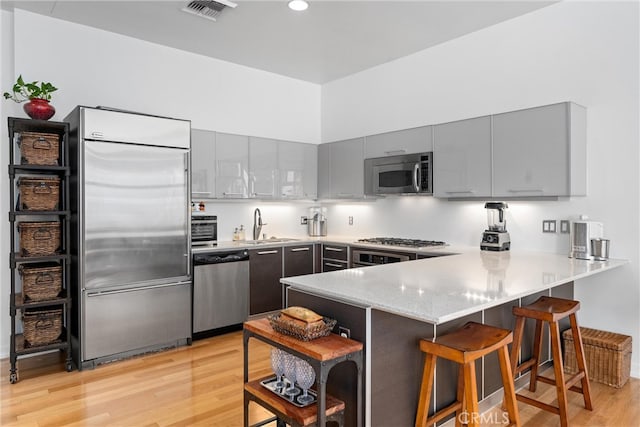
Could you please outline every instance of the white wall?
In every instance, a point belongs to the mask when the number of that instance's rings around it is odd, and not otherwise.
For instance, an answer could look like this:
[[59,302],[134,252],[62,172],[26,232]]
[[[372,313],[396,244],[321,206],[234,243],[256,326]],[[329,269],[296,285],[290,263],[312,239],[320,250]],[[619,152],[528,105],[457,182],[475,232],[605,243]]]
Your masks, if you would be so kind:
[[[96,29],[15,9],[15,74],[22,73],[25,79],[52,81],[59,89],[52,102],[58,111],[52,120],[61,120],[77,105],[100,105],[191,120],[194,128],[312,143],[319,142],[320,120],[320,86],[243,66],[233,64]],[[38,28],[38,37],[34,33],[34,28]]]
[[[192,120],[192,128],[205,129],[303,142],[318,143],[320,139],[320,86],[313,84],[165,47],[123,36],[19,10],[12,13],[1,9],[2,23],[0,30],[2,61],[0,80],[3,91],[10,88],[19,73],[27,80],[48,80],[60,89],[54,93],[52,103],[57,111],[52,120],[62,120],[77,105],[100,105]],[[8,239],[9,228],[7,220],[1,221],[0,254],[3,264],[0,278],[3,284],[0,301],[0,358],[9,354],[10,325],[8,312],[9,302]],[[299,215],[306,215],[306,209],[274,204],[264,209],[265,222],[271,223],[263,230],[270,235],[304,235],[304,229],[299,225]],[[254,205],[224,204],[220,206],[221,236],[230,241],[233,227],[242,223],[250,229]],[[7,116],[26,117],[19,106],[11,102],[2,101],[1,119],[4,124]],[[9,187],[6,170],[0,174],[3,194],[0,198],[0,213],[9,211],[5,189]],[[7,135],[6,127],[2,126],[0,164],[8,165]]]
[[[582,325],[633,335],[633,376],[640,376],[640,355],[639,202],[639,46],[638,2],[562,2],[409,56],[324,85],[322,89],[322,139],[326,142],[427,124],[437,123],[570,100],[586,106],[588,111],[588,196],[557,202],[510,202],[507,220],[514,250],[527,249],[567,253],[567,235],[541,234],[541,219],[562,219],[582,213],[604,222],[606,237],[611,239],[611,256],[631,260],[628,266],[576,282],[576,298],[581,301],[580,321]],[[403,198],[385,200],[370,204],[337,205],[329,210],[330,232],[348,235],[371,233],[446,240],[452,243],[477,245],[487,216],[480,202],[449,202],[432,199]],[[348,212],[354,212],[354,227],[347,226]]]

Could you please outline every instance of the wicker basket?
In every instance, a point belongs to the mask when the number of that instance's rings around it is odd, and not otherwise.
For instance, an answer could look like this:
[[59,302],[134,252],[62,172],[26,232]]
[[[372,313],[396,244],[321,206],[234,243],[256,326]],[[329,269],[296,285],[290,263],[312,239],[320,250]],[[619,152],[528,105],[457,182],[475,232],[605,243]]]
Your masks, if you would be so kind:
[[337,320],[324,317],[323,322],[319,325],[308,327],[302,327],[294,323],[281,318],[280,314],[268,315],[268,319],[273,329],[277,332],[294,337],[295,338],[302,341],[308,341],[329,335],[336,324]]
[[44,211],[50,211],[57,210],[59,206],[60,194],[60,178],[56,177],[20,177],[18,180],[18,186],[20,194],[19,210]]
[[38,346],[50,344],[58,340],[62,332],[62,308],[50,309],[25,311],[23,315],[23,331],[25,342],[25,346]]
[[22,277],[22,291],[24,299],[30,301],[43,301],[56,298],[59,294],[62,288],[62,267],[54,263],[46,263],[42,264],[35,264],[27,265],[23,264],[19,266],[19,271]]
[[[632,348],[632,337],[612,332],[607,332],[588,328],[580,327],[589,379],[601,383],[620,389],[628,380],[630,376],[630,371]],[[563,331],[563,336],[565,347],[564,362],[565,372],[574,375],[577,371],[577,362],[571,330]]]
[[61,245],[60,232],[60,222],[54,221],[50,222],[22,222],[18,223],[18,227],[20,235],[20,249],[21,255],[25,257],[44,256],[50,256],[58,253]]
[[21,163],[33,165],[58,165],[60,156],[59,151],[59,135],[55,134],[32,132],[22,132],[19,137],[18,143],[21,150]]

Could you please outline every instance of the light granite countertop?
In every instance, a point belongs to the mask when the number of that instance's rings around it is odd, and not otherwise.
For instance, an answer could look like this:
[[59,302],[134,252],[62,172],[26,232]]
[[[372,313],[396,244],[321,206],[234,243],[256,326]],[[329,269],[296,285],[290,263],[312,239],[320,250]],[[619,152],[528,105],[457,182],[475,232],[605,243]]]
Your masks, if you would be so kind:
[[192,254],[207,253],[212,253],[233,250],[266,248],[294,246],[319,243],[345,245],[361,247],[366,247],[383,251],[397,251],[410,253],[431,254],[446,254],[457,253],[458,248],[450,246],[416,248],[399,246],[372,244],[357,241],[359,237],[305,237],[280,240],[281,239],[272,239],[260,240],[258,244],[251,241],[219,241],[216,246],[198,246],[192,247]]
[[445,247],[446,252],[456,252],[455,255],[309,275],[284,278],[281,282],[303,291],[307,291],[330,298],[352,303],[431,323],[438,324],[452,320],[572,281],[622,266],[629,262],[625,260],[592,261],[572,259],[560,254],[518,251],[496,252],[481,251],[476,248],[461,248]]

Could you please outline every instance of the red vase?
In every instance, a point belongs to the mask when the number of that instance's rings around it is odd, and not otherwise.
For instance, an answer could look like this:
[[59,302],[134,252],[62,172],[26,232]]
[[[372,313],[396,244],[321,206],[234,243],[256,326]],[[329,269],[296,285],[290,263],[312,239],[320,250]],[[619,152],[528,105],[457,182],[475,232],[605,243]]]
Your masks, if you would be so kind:
[[37,98],[33,98],[25,104],[23,108],[26,114],[31,118],[37,120],[47,120],[51,118],[55,113],[55,108],[50,104],[48,100]]

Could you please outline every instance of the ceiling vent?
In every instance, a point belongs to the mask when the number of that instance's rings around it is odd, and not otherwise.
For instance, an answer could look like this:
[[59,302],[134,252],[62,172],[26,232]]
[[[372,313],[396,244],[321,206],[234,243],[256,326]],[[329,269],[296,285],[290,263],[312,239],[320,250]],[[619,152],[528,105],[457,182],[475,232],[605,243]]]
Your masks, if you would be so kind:
[[215,21],[222,11],[227,7],[235,8],[237,4],[227,0],[195,0],[188,3],[182,10],[195,15]]

